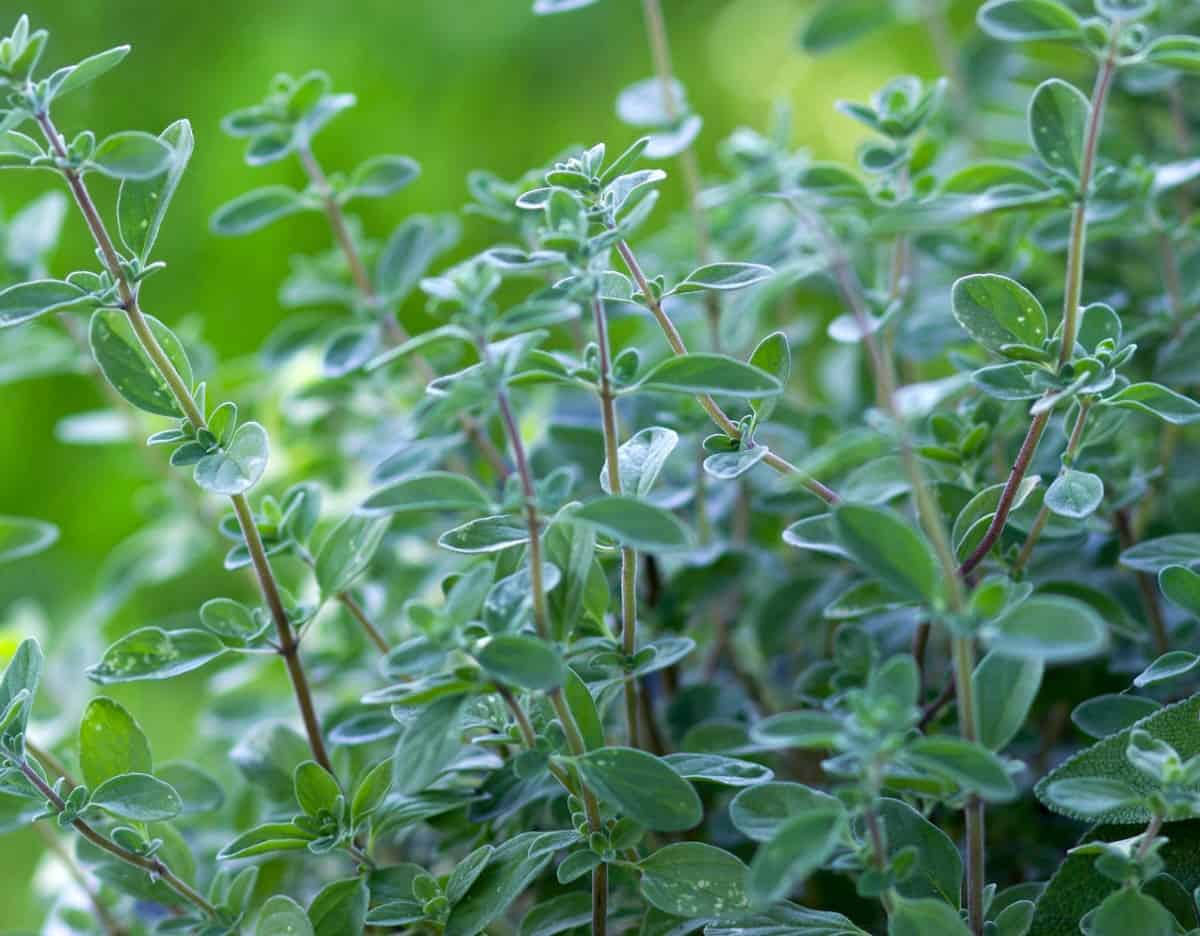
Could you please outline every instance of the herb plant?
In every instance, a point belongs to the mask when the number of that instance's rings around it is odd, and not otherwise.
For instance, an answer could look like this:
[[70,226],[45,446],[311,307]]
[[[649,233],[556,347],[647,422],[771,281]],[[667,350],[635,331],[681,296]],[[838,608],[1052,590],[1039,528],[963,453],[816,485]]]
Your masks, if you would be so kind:
[[[475,171],[465,212],[404,218],[391,232],[370,232],[354,208],[419,183],[418,163],[395,153],[328,170],[318,154],[320,130],[355,101],[321,70],[276,77],[259,103],[236,102],[224,125],[254,166],[294,160],[307,186],[265,185],[214,209],[212,233],[242,237],[305,212],[327,219],[330,249],[296,257],[280,292],[281,322],[249,373],[221,366],[196,331],[174,330],[143,305],[143,281],[170,278],[154,247],[195,145],[187,119],[156,133],[60,131],[56,104],[125,60],[124,45],[51,72],[41,66],[48,36],[23,17],[0,43],[0,167],[53,172],[65,190],[36,198],[3,224],[5,377],[90,370],[124,433],[147,435],[157,510],[99,575],[96,617],[223,549],[226,572],[200,607],[123,634],[86,666],[97,686],[192,676],[210,710],[190,760],[158,763],[133,712],[105,694],[80,699],[71,647],[22,641],[0,680],[0,828],[34,826],[75,883],[48,912],[47,932],[564,934],[568,932],[780,936],[1122,936],[1200,933],[1199,545],[1188,427],[1198,421],[1196,180],[1190,76],[1200,73],[1200,7],[1188,0],[987,0],[966,30],[941,3],[830,0],[809,11],[799,42],[812,55],[914,18],[926,26],[946,77],[899,77],[841,112],[866,128],[856,167],[815,162],[792,148],[786,110],[762,133],[743,128],[720,146],[720,165],[703,166],[692,145],[704,128],[673,68],[659,0],[642,2],[652,75],[616,96],[630,139],[568,147],[514,181]],[[43,520],[0,516],[0,562],[54,547],[58,531]],[[52,252],[63,223],[84,224],[97,251],[93,268],[60,274]],[[677,175],[684,210],[664,219],[658,195]],[[535,13],[554,14],[613,0],[536,0]],[[480,253],[457,246],[464,223],[491,240]]]

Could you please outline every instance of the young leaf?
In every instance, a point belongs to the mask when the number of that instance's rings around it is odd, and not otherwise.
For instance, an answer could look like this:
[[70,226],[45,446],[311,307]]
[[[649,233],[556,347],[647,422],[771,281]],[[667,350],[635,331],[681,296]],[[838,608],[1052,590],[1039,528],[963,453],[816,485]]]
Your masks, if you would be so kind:
[[388,529],[390,518],[386,516],[376,517],[355,513],[347,516],[328,534],[317,554],[315,568],[317,581],[323,595],[334,595],[346,589],[367,570]]
[[46,522],[20,517],[0,516],[0,563],[37,554],[47,549],[59,539],[58,528]]
[[592,918],[591,898],[589,894],[576,891],[538,902],[522,919],[519,936],[553,936],[588,925]]
[[111,135],[98,145],[86,166],[113,178],[124,180],[143,180],[152,178],[167,170],[174,152],[169,145],[153,135],[138,131],[126,131]]
[[1086,96],[1072,85],[1059,79],[1049,79],[1037,87],[1031,100],[1028,118],[1030,135],[1034,148],[1047,166],[1077,180],[1080,176],[1085,132],[1092,106]]
[[1179,931],[1175,918],[1164,906],[1152,897],[1133,888],[1123,888],[1105,898],[1090,918],[1088,931],[1091,936],[1121,936],[1135,932],[1142,936],[1173,936]]
[[241,834],[217,853],[217,860],[233,860],[284,851],[306,850],[310,842],[315,841],[315,835],[291,823],[282,823],[276,822],[257,826]]
[[6,713],[6,723],[0,731],[0,737],[15,750],[22,751],[22,743],[17,739],[23,739],[31,706],[39,685],[43,662],[42,650],[36,639],[26,638],[19,644],[0,681],[0,713]]
[[354,170],[350,177],[348,186],[341,196],[346,201],[359,197],[385,197],[405,187],[417,178],[420,173],[420,166],[409,157],[403,156],[381,155],[369,159]]
[[[124,312],[113,309],[100,309],[93,314],[89,331],[89,340],[93,355],[105,377],[121,396],[138,408],[158,415],[179,417],[183,414],[169,385],[142,347]],[[151,331],[189,388],[193,380],[190,362],[180,341],[169,328],[148,314],[145,318]]]
[[1160,570],[1158,577],[1158,584],[1164,596],[1173,603],[1193,614],[1200,616],[1200,574],[1185,566],[1179,565],[1172,565]]
[[422,792],[450,763],[462,745],[459,726],[460,716],[469,696],[456,694],[438,699],[423,709],[418,716],[409,721],[398,743],[394,760],[393,784],[400,793],[411,794]]
[[342,936],[346,934],[363,932],[369,900],[369,893],[366,880],[360,877],[335,881],[326,885],[314,898],[308,909],[308,913],[314,936]]
[[1031,596],[984,627],[982,635],[990,647],[1010,655],[1040,659],[1045,662],[1059,662],[1083,659],[1101,652],[1107,646],[1108,634],[1105,622],[1090,605],[1071,598],[1048,594]]
[[585,782],[599,797],[642,826],[657,831],[681,831],[695,827],[703,819],[703,810],[698,796],[692,786],[661,759],[643,751],[620,747],[606,747],[588,753],[578,758],[577,763]]
[[182,801],[174,789],[165,782],[145,773],[125,773],[107,779],[93,791],[89,803],[119,817],[136,821],[160,821],[173,818],[182,812]]
[[986,655],[975,669],[972,680],[975,693],[978,740],[985,747],[993,751],[1002,751],[1016,735],[1024,723],[1041,685],[1044,668],[1041,659],[1006,656],[996,650]]
[[998,352],[1007,345],[1018,344],[1040,347],[1047,334],[1047,318],[1042,305],[1032,293],[1019,283],[1008,277],[995,274],[975,274],[957,279],[952,289],[952,307],[955,318],[970,336],[990,350]]
[[1083,29],[1079,17],[1067,6],[1057,0],[989,0],[979,11],[977,17],[980,27],[995,38],[1008,41],[1048,40],[1081,38]]
[[121,45],[89,57],[74,65],[64,69],[60,73],[64,76],[53,84],[54,97],[59,97],[85,86],[119,64],[128,54],[131,48],[129,45]]
[[776,378],[750,365],[726,356],[706,353],[689,353],[669,358],[652,367],[638,383],[622,392],[637,390],[694,394],[711,394],[742,397],[759,398],[777,394],[782,391],[782,386]]
[[1161,704],[1151,699],[1129,694],[1105,694],[1088,699],[1076,706],[1071,715],[1072,720],[1079,729],[1093,738],[1099,739],[1122,730],[1161,708]]
[[774,271],[764,265],[749,263],[715,263],[694,270],[672,290],[670,294],[681,294],[703,290],[726,291],[744,288],[771,278]]
[[215,212],[211,220],[211,227],[214,233],[225,235],[239,235],[253,232],[265,227],[277,220],[306,209],[307,205],[299,193],[285,186],[273,185],[246,193],[225,204]]
[[156,627],[146,627],[132,632],[119,640],[106,650],[100,662],[88,668],[86,675],[95,682],[106,684],[171,678],[201,667],[224,653],[226,648],[217,637],[205,631],[188,629],[169,631]]
[[930,604],[938,604],[942,599],[943,587],[939,568],[931,546],[914,527],[889,510],[861,504],[840,504],[833,510],[833,527],[839,543],[862,567],[904,597]]
[[[643,498],[648,496],[668,457],[677,445],[679,437],[675,430],[659,427],[651,427],[638,431],[618,448],[619,475],[622,494]],[[609,467],[606,460],[600,476],[600,484],[605,493],[612,493],[609,476]]]
[[288,896],[277,893],[266,900],[261,909],[255,931],[255,936],[313,936],[312,926],[303,908]]
[[841,805],[836,798],[798,783],[784,782],[768,782],[748,788],[734,797],[729,806],[730,820],[739,831],[755,842],[765,843],[770,841],[795,819],[810,814],[829,814]]
[[454,906],[445,927],[444,936],[476,936],[509,907],[550,862],[554,851],[532,847],[544,836],[541,832],[522,832],[512,837],[496,848],[488,865],[475,881],[464,898]]
[[1095,512],[1099,507],[1104,495],[1104,487],[1102,479],[1093,474],[1072,469],[1067,469],[1058,475],[1047,489],[1044,498],[1044,504],[1052,513],[1073,519],[1083,519]]
[[659,552],[685,548],[689,545],[690,537],[687,528],[668,511],[633,497],[611,496],[586,504],[570,514],[573,521],[589,526],[622,544],[640,551]]
[[91,700],[86,708],[79,729],[79,762],[84,781],[91,787],[97,787],[105,781],[122,774],[132,773],[151,774],[153,767],[149,745],[141,728],[131,715],[118,702],[102,696]]
[[303,811],[311,817],[318,817],[322,811],[334,812],[337,798],[342,795],[336,779],[324,768],[312,761],[305,761],[296,767],[293,780],[295,799]]
[[[785,388],[791,373],[791,353],[787,338],[783,332],[777,331],[762,339],[751,354],[749,363],[774,377]],[[755,416],[756,424],[764,422],[773,414],[778,400],[776,395],[751,400],[750,404]]]
[[1200,403],[1159,384],[1146,382],[1130,385],[1103,401],[1105,406],[1132,409],[1152,415],[1174,425],[1188,425],[1200,420]]
[[940,936],[971,936],[971,932],[954,907],[938,899],[924,898],[914,900],[902,898],[895,901],[888,922],[888,936],[931,936],[936,933]]
[[195,465],[194,478],[198,485],[211,493],[233,496],[243,494],[254,486],[265,471],[269,456],[269,443],[265,429],[258,422],[247,422],[237,428],[230,443],[223,450],[202,457]]
[[940,736],[919,738],[907,747],[907,756],[916,765],[953,781],[965,790],[976,793],[986,800],[1003,802],[1013,799],[1017,792],[1012,780],[997,757],[980,745],[958,738]]
[[378,516],[420,512],[449,511],[484,511],[490,507],[489,499],[476,482],[467,477],[449,472],[428,472],[407,477],[374,492],[359,508],[359,512],[367,516]]
[[749,910],[749,900],[745,888],[747,868],[737,857],[719,848],[698,842],[681,842],[661,848],[640,862],[642,894],[651,905],[666,913],[689,918],[710,918],[733,917]]
[[468,522],[445,533],[438,540],[438,544],[448,550],[461,553],[486,553],[499,551],[528,542],[529,537],[528,528],[520,518],[510,515],[493,515]]
[[690,781],[704,781],[730,787],[747,787],[768,782],[774,775],[770,769],[754,762],[713,754],[676,753],[666,755],[663,759],[681,776]]
[[813,809],[787,821],[772,838],[758,849],[751,863],[746,885],[747,897],[756,905],[766,905],[784,897],[825,863],[839,843],[847,823],[845,808],[836,799],[823,809]]
[[548,691],[561,687],[566,677],[566,667],[557,648],[535,637],[521,634],[502,634],[489,638],[475,655],[483,669],[502,683],[532,690]]
[[1155,660],[1132,681],[1136,689],[1181,677],[1200,665],[1200,655],[1181,650],[1169,652],[1160,656]]
[[89,299],[86,291],[68,282],[46,279],[12,285],[0,291],[0,327],[6,327],[20,324],[50,312],[63,311],[83,304]]
[[191,124],[186,120],[179,120],[165,129],[158,139],[170,149],[171,155],[165,170],[152,178],[143,180],[128,179],[122,183],[118,197],[117,213],[118,227],[122,241],[130,251],[145,262],[156,240],[168,208],[193,152],[194,140]]

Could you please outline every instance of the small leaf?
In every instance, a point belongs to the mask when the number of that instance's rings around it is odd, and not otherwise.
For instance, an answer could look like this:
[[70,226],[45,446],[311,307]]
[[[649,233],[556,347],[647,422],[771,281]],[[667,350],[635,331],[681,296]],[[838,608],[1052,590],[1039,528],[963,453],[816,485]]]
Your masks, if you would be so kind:
[[1179,565],[1172,565],[1160,570],[1158,577],[1158,584],[1164,596],[1173,603],[1184,609],[1193,615],[1200,616],[1200,574],[1185,566]]
[[438,545],[451,551],[469,554],[495,552],[529,542],[528,528],[521,518],[510,515],[493,515],[468,522],[445,533],[438,540]]
[[98,145],[87,166],[113,178],[125,180],[143,180],[155,177],[168,168],[174,154],[169,145],[153,135],[138,131],[126,131],[111,135]]
[[1008,277],[995,274],[976,274],[963,277],[956,281],[952,290],[952,307],[955,318],[971,337],[990,350],[998,352],[1006,345],[1019,344],[1040,347],[1047,334],[1047,318],[1042,305],[1033,294],[1018,282]]
[[1105,694],[1088,699],[1076,706],[1071,715],[1071,719],[1079,729],[1093,738],[1102,738],[1120,731],[1161,708],[1161,704],[1153,700],[1128,694]]
[[91,56],[75,65],[62,70],[66,74],[54,84],[54,96],[58,97],[85,86],[116,66],[127,56],[131,48],[129,45],[122,45]]
[[225,235],[238,235],[256,231],[282,218],[306,209],[306,205],[300,194],[286,186],[275,185],[248,192],[224,205],[215,212],[211,220],[211,227],[214,233]]
[[[620,493],[637,497],[648,496],[668,457],[677,445],[679,438],[678,434],[673,430],[656,426],[640,430],[619,447],[618,454]],[[609,467],[606,460],[600,476],[601,487],[607,493],[612,493],[609,476]]]
[[656,552],[685,548],[689,545],[690,537],[687,528],[668,511],[632,497],[610,496],[582,506],[571,514],[572,521],[587,525],[625,546],[641,551]]
[[460,716],[468,697],[462,693],[439,698],[423,709],[418,716],[409,721],[398,743],[393,761],[393,784],[399,792],[410,795],[421,792],[449,765],[462,746],[459,724]]
[[810,813],[828,813],[840,805],[836,798],[798,783],[786,782],[769,782],[744,790],[734,797],[729,806],[730,819],[735,827],[753,841],[760,843],[769,842],[794,819]]
[[1024,723],[1041,685],[1044,668],[1041,659],[1013,657],[994,651],[985,656],[976,668],[972,680],[975,692],[978,739],[983,746],[994,751],[1002,751],[1016,735]]
[[294,793],[296,801],[304,812],[311,817],[318,818],[323,811],[334,812],[337,798],[342,795],[336,779],[324,768],[313,761],[306,761],[296,767],[293,778]]
[[1007,41],[1073,39],[1082,37],[1083,28],[1079,17],[1065,5],[1057,0],[990,0],[979,10],[977,18],[982,29],[995,38]]
[[1176,35],[1158,37],[1145,48],[1145,59],[1147,63],[1195,74],[1200,72],[1200,38],[1194,36]]
[[220,809],[226,800],[223,786],[210,775],[194,765],[187,762],[179,761],[164,764],[155,770],[155,776],[171,785],[181,797],[183,804],[183,815],[194,815],[214,812]]
[[704,353],[688,353],[667,359],[654,366],[632,387],[622,392],[637,390],[694,394],[712,394],[741,397],[760,398],[780,393],[783,387],[776,378],[757,368],[727,356]]
[[138,821],[160,821],[173,818],[182,812],[182,802],[178,794],[169,784],[145,773],[126,773],[109,778],[99,785],[93,792],[89,803],[122,818]]
[[119,233],[124,244],[143,261],[147,259],[160,231],[167,210],[193,152],[194,138],[190,122],[180,119],[164,130],[158,139],[169,148],[171,155],[164,171],[149,179],[143,180],[128,179],[122,183],[118,196],[117,215]]
[[[785,388],[791,373],[791,356],[790,347],[786,336],[782,331],[777,331],[762,339],[751,354],[749,363],[774,377]],[[756,424],[764,422],[773,414],[778,400],[777,396],[769,396],[749,401],[754,412]]]
[[747,868],[737,857],[719,848],[698,842],[681,842],[661,848],[640,862],[642,894],[651,905],[666,913],[689,918],[716,918],[736,916],[749,909],[749,899],[745,891]]
[[827,713],[814,711],[783,712],[767,717],[751,726],[751,736],[757,742],[773,748],[795,747],[800,748],[832,748],[841,730],[841,725],[837,718]]
[[907,747],[907,757],[919,766],[953,781],[965,790],[976,793],[986,800],[1004,802],[1016,797],[1016,787],[996,755],[977,744],[958,738],[940,736],[919,738]]
[[840,504],[833,510],[833,527],[839,543],[862,567],[904,597],[932,604],[941,603],[943,588],[939,567],[931,546],[915,528],[896,514],[883,508],[856,504]]
[[889,5],[881,4],[875,0],[824,0],[806,23],[799,35],[799,43],[802,49],[811,54],[822,54],[854,41],[871,32],[895,21],[895,14]]
[[[100,309],[93,314],[89,331],[89,339],[93,355],[108,382],[129,402],[140,409],[162,416],[182,417],[183,413],[169,385],[141,345],[124,313],[114,309]],[[152,332],[185,383],[190,387],[193,379],[190,362],[180,341],[169,328],[148,314],[146,319]]]
[[909,899],[901,897],[894,901],[888,921],[888,936],[967,936],[971,936],[971,931],[960,916],[956,908],[940,899],[932,898]]
[[84,780],[90,787],[96,787],[113,777],[129,773],[151,774],[152,762],[150,748],[142,729],[126,709],[112,699],[100,696],[91,700],[85,710],[79,731],[79,761]]
[[984,627],[982,634],[989,646],[1011,655],[1036,658],[1049,662],[1061,662],[1083,659],[1101,652],[1107,646],[1108,636],[1106,623],[1089,605],[1071,598],[1048,594],[1031,596]]
[[484,670],[505,684],[531,690],[549,691],[561,687],[566,677],[566,668],[561,655],[556,647],[535,637],[519,634],[502,634],[487,638],[481,649],[475,652],[475,657]]
[[217,860],[232,860],[283,851],[306,850],[310,842],[314,841],[316,836],[291,823],[275,822],[257,826],[241,834],[217,853]]
[[392,767],[390,759],[385,759],[367,772],[355,790],[351,803],[351,827],[356,828],[382,805],[392,785]]
[[88,668],[87,674],[93,681],[104,684],[171,678],[201,667],[225,652],[225,647],[217,637],[202,630],[183,630],[167,631],[157,627],[148,627],[134,631],[117,641],[106,650],[100,662]]
[[1180,533],[1146,540],[1126,550],[1121,554],[1120,561],[1123,566],[1133,570],[1157,574],[1167,567],[1174,565],[1190,566],[1200,561],[1200,534]]
[[327,885],[314,898],[308,909],[308,914],[314,936],[344,936],[363,932],[369,901],[369,893],[366,879],[359,877],[335,881]]
[[247,422],[237,428],[230,443],[221,451],[204,456],[195,464],[194,479],[200,487],[212,493],[232,496],[243,494],[254,486],[263,475],[269,458],[269,443],[265,429],[258,422]]
[[0,327],[6,327],[20,324],[47,313],[67,309],[88,300],[88,294],[82,289],[68,282],[48,279],[16,284],[0,291]]
[[751,903],[764,906],[784,897],[825,863],[839,843],[847,824],[845,808],[835,799],[823,808],[811,809],[789,820],[779,828],[773,837],[759,848],[751,863],[746,888]]
[[572,892],[545,900],[540,900],[522,919],[519,936],[552,936],[589,925],[592,918],[591,898],[588,893]]
[[1165,421],[1174,425],[1188,425],[1200,420],[1200,404],[1193,400],[1159,384],[1146,382],[1130,385],[1103,401],[1105,406],[1133,409],[1156,416]]
[[367,516],[376,516],[422,512],[447,511],[485,511],[490,505],[488,497],[474,481],[467,477],[449,472],[438,471],[409,476],[374,492],[358,511]]
[[1104,498],[1104,487],[1102,479],[1093,474],[1072,469],[1067,469],[1060,473],[1047,489],[1044,498],[1044,505],[1055,514],[1073,519],[1083,519],[1095,512]]
[[1190,672],[1200,664],[1200,655],[1186,651],[1179,650],[1168,652],[1160,656],[1133,680],[1133,684],[1137,689],[1178,678]]
[[445,892],[446,899],[453,905],[457,903],[463,898],[486,868],[495,851],[494,845],[486,844],[477,848],[456,864],[452,873],[446,883]]
[[1048,783],[1043,794],[1044,800],[1060,809],[1082,817],[1099,816],[1141,801],[1141,795],[1130,786],[1118,780],[1100,777],[1075,777]]
[[1164,906],[1152,897],[1133,888],[1126,887],[1106,897],[1089,917],[1088,936],[1124,936],[1135,932],[1140,936],[1175,936],[1179,931],[1175,918]]
[[1080,176],[1085,132],[1091,110],[1091,106],[1086,96],[1072,85],[1059,79],[1049,79],[1037,87],[1031,100],[1028,118],[1030,135],[1034,148],[1047,166],[1077,180]]
[[342,592],[367,570],[390,525],[390,518],[386,516],[376,517],[355,513],[344,518],[326,537],[317,555],[315,568],[317,581],[323,595],[330,596]]
[[775,272],[769,267],[752,263],[715,263],[694,270],[672,290],[671,295],[705,290],[724,291],[744,288],[769,279]]
[[553,852],[531,847],[544,837],[541,832],[524,832],[516,835],[497,847],[488,865],[476,880],[464,898],[453,908],[444,930],[444,936],[476,936],[487,928],[489,924],[508,908],[542,871],[551,860]]
[[586,753],[576,761],[586,784],[602,799],[642,826],[657,831],[681,831],[695,827],[703,819],[703,810],[698,796],[692,786],[661,759],[643,751],[621,747],[607,747]]
[[360,197],[385,197],[405,187],[418,177],[421,168],[414,160],[405,156],[381,155],[369,159],[354,170],[350,177],[348,187],[341,195],[344,200]]
[[272,896],[265,901],[260,912],[254,936],[313,936],[312,926],[303,908],[287,895],[278,894]]
[[676,753],[666,755],[663,759],[681,776],[690,781],[703,781],[729,787],[747,787],[768,782],[773,776],[773,771],[762,765],[753,762],[715,754]]

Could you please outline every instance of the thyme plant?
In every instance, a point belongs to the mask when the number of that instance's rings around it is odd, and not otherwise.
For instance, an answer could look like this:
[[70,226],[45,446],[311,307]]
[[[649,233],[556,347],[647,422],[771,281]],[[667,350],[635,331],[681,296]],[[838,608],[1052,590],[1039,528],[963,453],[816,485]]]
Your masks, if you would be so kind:
[[[294,258],[279,294],[280,322],[248,373],[219,363],[194,323],[143,303],[143,282],[171,278],[154,248],[196,143],[187,119],[160,132],[59,129],[57,103],[124,61],[124,45],[52,71],[41,66],[48,36],[23,17],[0,43],[0,168],[49,171],[63,184],[2,222],[1,379],[90,372],[108,409],[59,427],[68,439],[109,432],[147,446],[153,518],[98,571],[88,628],[108,621],[136,591],[196,569],[212,592],[200,607],[130,630],[88,662],[96,686],[199,676],[207,708],[188,761],[157,762],[135,713],[107,695],[80,691],[71,628],[21,642],[0,679],[0,829],[34,827],[73,883],[47,909],[47,932],[539,934],[566,932],[783,936],[1119,936],[1200,933],[1200,652],[1200,541],[1192,475],[1200,335],[1191,77],[1200,72],[1199,8],[1188,0],[987,0],[967,25],[954,4],[842,0],[815,5],[799,34],[810,55],[909,20],[924,24],[944,78],[895,77],[868,100],[838,105],[866,134],[853,167],[815,161],[792,147],[790,115],[779,107],[766,131],[737,130],[706,166],[692,146],[704,128],[671,64],[669,26],[658,0],[641,4],[653,74],[615,97],[630,138],[565,147],[516,179],[472,172],[466,209],[371,232],[354,208],[420,183],[417,162],[393,153],[327,169],[319,133],[355,100],[320,70],[275,77],[261,102],[233,101],[225,126],[253,166],[292,160],[306,187],[269,184],[214,207],[212,233],[244,237],[303,212],[325,217],[330,249]],[[52,523],[0,516],[0,562],[54,547]],[[53,251],[63,224],[83,225],[96,247],[90,269],[59,271]],[[657,201],[678,174],[684,211],[666,218]],[[616,0],[536,0],[547,16]],[[458,246],[464,223],[491,245],[471,254]]]

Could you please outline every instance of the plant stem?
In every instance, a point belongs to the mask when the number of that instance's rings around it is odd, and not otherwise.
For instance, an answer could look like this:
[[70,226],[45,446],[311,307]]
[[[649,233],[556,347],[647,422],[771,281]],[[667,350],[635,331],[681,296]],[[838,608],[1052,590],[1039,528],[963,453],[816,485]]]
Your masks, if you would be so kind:
[[[606,319],[601,298],[595,294],[591,302],[599,352],[599,390],[610,494],[618,496],[622,493],[619,454],[619,434],[614,393],[611,378],[611,356]],[[637,554],[632,548],[622,547],[621,556],[622,649],[625,656],[631,658],[637,651]],[[625,680],[623,686],[629,745],[635,748],[640,747],[639,734],[639,683],[631,673]]]
[[[1161,605],[1159,599],[1159,591],[1154,575],[1138,570],[1135,574],[1143,607],[1150,625],[1157,653],[1161,655],[1169,650],[1170,642]],[[1136,539],[1127,509],[1121,508],[1114,513],[1114,523],[1122,552],[1131,548],[1136,544]]]
[[[164,883],[182,898],[193,905],[211,919],[218,918],[218,912],[208,901],[189,885],[174,874],[160,858],[140,855],[117,844],[98,831],[82,818],[77,818],[70,823],[82,836],[97,847],[130,865],[141,869]],[[12,761],[20,771],[58,813],[65,811],[66,803],[26,760]]]
[[[1117,45],[1121,31],[1119,26],[1114,28],[1109,50],[1098,72],[1092,96],[1080,164],[1079,190],[1071,224],[1064,293],[1062,343],[1059,359],[1060,370],[1071,361],[1077,336],[1079,304],[1081,299],[1086,256],[1087,210],[1103,118],[1116,67]],[[981,563],[1003,532],[1013,502],[1026,474],[1050,415],[1048,410],[1033,417],[1015,463],[1006,482],[997,510],[982,540],[960,569],[962,575],[968,575]]]
[[380,652],[386,655],[390,649],[388,642],[370,620],[361,606],[348,592],[341,592],[337,597],[339,601],[359,624],[363,631]]
[[[646,30],[667,120],[673,124],[683,116],[681,103],[675,92],[669,44],[660,0],[642,0]],[[679,154],[680,168],[695,236],[697,260],[702,267],[711,262],[710,229],[702,207],[700,171],[695,151],[690,145]],[[720,327],[721,305],[719,294],[707,290],[704,297],[712,347],[716,351],[720,351]]]
[[[137,291],[125,275],[114,243],[99,213],[81,174],[67,165],[69,157],[62,138],[46,112],[34,115],[43,134],[62,164],[60,170],[67,182],[110,274],[117,286],[122,309],[140,345],[170,389],[181,411],[197,430],[208,428],[205,418],[192,396],[191,391],[153,333],[141,308]],[[249,551],[262,594],[276,627],[280,652],[284,657],[305,725],[314,759],[332,772],[315,714],[310,690],[297,654],[297,648],[275,578],[264,549],[260,535],[244,495],[230,497]]]
[[52,852],[64,866],[71,877],[86,896],[96,916],[97,920],[109,936],[124,936],[129,930],[117,920],[102,900],[85,873],[52,830],[40,823],[35,823],[34,827],[48,850]]
[[[642,295],[647,306],[663,331],[673,352],[678,355],[687,354],[687,348],[680,334],[654,294],[636,257],[627,243],[622,240],[617,242],[617,249],[625,265]],[[835,504],[838,500],[838,494],[819,481],[808,476],[794,465],[772,452],[768,453],[762,460],[781,474],[797,477],[805,488],[828,504]],[[700,394],[696,398],[715,424],[731,439],[741,439],[741,432],[709,394]]]
[[[345,215],[332,190],[327,177],[308,144],[299,147],[298,152],[305,171],[322,202],[322,206],[332,231],[345,258],[356,287],[367,304],[376,310],[386,344],[391,347],[401,345],[411,337],[393,315],[379,308],[380,302],[360,253],[350,233]],[[480,424],[470,416],[464,415],[458,418],[467,436],[502,481],[510,474],[506,461]],[[436,373],[422,355],[415,353],[412,357],[413,364],[421,378],[427,383],[435,379]]]

